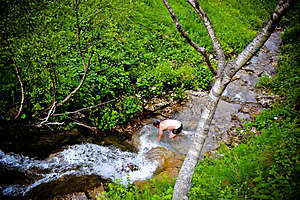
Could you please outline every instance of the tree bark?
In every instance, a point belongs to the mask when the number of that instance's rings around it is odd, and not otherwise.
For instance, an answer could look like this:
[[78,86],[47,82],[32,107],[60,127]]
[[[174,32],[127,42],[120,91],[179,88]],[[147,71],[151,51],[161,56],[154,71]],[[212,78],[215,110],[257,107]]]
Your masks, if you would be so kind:
[[[61,125],[65,123],[63,122],[59,122],[51,123],[53,122],[48,122],[49,118],[49,117],[54,116],[56,108],[62,105],[66,102],[76,93],[77,93],[82,86],[87,76],[88,68],[90,67],[92,56],[93,58],[93,35],[92,33],[91,40],[92,41],[90,55],[87,66],[86,64],[83,52],[82,51],[81,44],[80,31],[81,33],[79,18],[79,4],[78,0],[74,0],[75,2],[75,11],[76,19],[77,37],[77,41],[78,49],[82,63],[84,71],[84,73],[78,86],[65,97],[61,102],[57,103],[56,100],[56,78],[55,71],[52,64],[52,66],[54,75],[54,99],[51,106],[48,108],[50,109],[48,113],[46,118],[39,124],[34,126],[38,127],[42,127],[44,125],[51,125],[49,124]],[[62,115],[64,114],[60,114],[58,116]]]
[[[193,175],[206,139],[208,136],[209,128],[212,120],[219,101],[222,94],[226,87],[230,82],[232,78],[238,70],[240,70],[242,66],[244,66],[246,62],[250,60],[253,56],[263,45],[267,39],[268,39],[281,18],[291,5],[292,0],[279,0],[274,12],[264,23],[261,29],[254,40],[230,63],[223,62],[223,64],[219,66],[218,73],[214,84],[211,90],[206,104],[201,116],[194,136],[193,136],[191,145],[182,166],[175,185],[173,195],[173,200],[184,200],[189,199],[189,191],[191,186],[192,180]],[[199,7],[199,13],[203,16],[204,15],[199,6],[198,1],[187,0],[195,8]],[[222,50],[218,48],[214,50],[217,51]],[[214,45],[215,41],[211,38]],[[219,54],[219,57],[222,57],[222,54]],[[201,18],[204,21],[202,16]]]
[[217,74],[216,70],[212,67],[211,63],[207,54],[207,52],[205,48],[203,47],[199,47],[190,37],[183,29],[179,23],[179,22],[174,12],[169,4],[167,0],[163,0],[163,1],[169,12],[175,24],[177,29],[180,33],[186,40],[197,52],[201,53],[204,58],[204,60],[212,73],[215,75]]
[[218,71],[222,71],[222,70],[226,63],[226,60],[225,55],[220,44],[216,35],[213,27],[210,21],[210,20],[205,12],[200,6],[198,2],[198,0],[187,0],[188,2],[195,10],[200,17],[209,35],[213,45],[213,47],[216,53],[216,55],[218,62]]
[[7,45],[9,52],[11,58],[15,67],[16,74],[19,82],[20,83],[21,91],[21,100],[19,109],[17,114],[14,119],[15,120],[19,117],[22,112],[25,98],[25,93],[24,86],[19,70],[17,63],[16,63],[14,55],[11,49],[10,50],[9,42],[7,42]]
[[85,81],[87,75],[88,67],[90,66],[90,62],[93,55],[93,44],[91,48],[91,53],[90,57],[88,61],[88,65],[86,65],[83,53],[82,52],[81,46],[80,33],[81,30],[79,24],[79,20],[78,7],[79,5],[78,0],[75,0],[75,6],[76,20],[77,34],[77,38],[78,48],[80,55],[82,63],[84,69],[84,73],[81,80],[79,84],[68,96],[64,98],[62,102],[58,103],[57,106],[61,106],[62,105],[67,101],[76,93],[77,93],[82,86]]

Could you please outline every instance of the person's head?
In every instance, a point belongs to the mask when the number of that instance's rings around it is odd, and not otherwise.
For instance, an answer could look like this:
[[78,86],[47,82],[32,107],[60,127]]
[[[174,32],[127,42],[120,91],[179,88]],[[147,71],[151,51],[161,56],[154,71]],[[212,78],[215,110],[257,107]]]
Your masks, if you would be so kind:
[[161,121],[156,121],[152,124],[156,127],[159,128],[160,122]]

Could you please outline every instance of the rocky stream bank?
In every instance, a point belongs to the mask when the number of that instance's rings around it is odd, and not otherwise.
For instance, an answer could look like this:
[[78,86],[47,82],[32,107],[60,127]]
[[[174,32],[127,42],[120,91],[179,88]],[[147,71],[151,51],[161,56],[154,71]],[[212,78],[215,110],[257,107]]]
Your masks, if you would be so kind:
[[[0,157],[0,185],[0,199],[96,199],[96,195],[105,189],[105,183],[119,177],[128,174],[135,178],[133,183],[141,187],[148,184],[147,180],[151,177],[160,178],[165,175],[171,179],[177,176],[183,159],[183,155],[187,153],[189,144],[196,129],[199,118],[208,95],[208,91],[187,91],[187,97],[188,101],[182,104],[161,99],[153,99],[147,103],[146,108],[152,113],[151,117],[135,120],[126,127],[117,127],[117,131],[124,134],[115,134],[108,136],[95,136],[83,130],[79,129],[53,135],[46,133],[38,135],[32,131],[27,137],[17,138],[13,141],[9,138],[14,133],[5,133],[2,137]],[[235,75],[225,91],[217,108],[204,149],[202,153],[215,151],[221,142],[225,142],[230,148],[239,144],[238,132],[236,130],[246,118],[250,121],[261,111],[273,103],[275,97],[256,87],[258,79],[263,76],[274,76],[277,62],[280,44],[280,32],[273,34],[259,52]],[[189,134],[170,141],[165,133],[161,142],[157,142],[157,130],[152,125],[152,121],[166,118],[174,118],[183,122],[184,129]],[[99,168],[112,167],[114,171],[104,172],[96,167],[104,163],[110,163]],[[36,145],[32,144],[33,138],[36,138]],[[20,192],[18,195],[14,196],[14,192]],[[58,163],[64,163],[63,167]],[[81,173],[84,169],[87,173]],[[116,148],[110,146],[118,146]],[[11,151],[15,153],[7,153]]]

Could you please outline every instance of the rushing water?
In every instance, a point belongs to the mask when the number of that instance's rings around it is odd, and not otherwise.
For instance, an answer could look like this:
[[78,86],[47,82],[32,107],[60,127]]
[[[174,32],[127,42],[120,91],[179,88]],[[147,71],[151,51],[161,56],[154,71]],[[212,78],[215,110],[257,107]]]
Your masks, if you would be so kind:
[[[164,134],[162,139],[159,143],[157,139],[158,134],[158,130],[150,124],[156,119],[152,119],[138,132],[138,153],[123,151],[115,147],[106,147],[95,144],[81,144],[73,145],[62,151],[51,155],[47,159],[41,160],[13,153],[5,153],[0,150],[0,165],[1,173],[13,173],[21,177],[16,180],[1,180],[0,189],[4,196],[16,196],[23,195],[39,185],[60,179],[62,177],[69,175],[81,176],[88,175],[97,175],[103,178],[109,178],[120,183],[125,185],[137,180],[145,180],[151,178],[156,170],[160,166],[158,162],[154,160],[148,160],[147,153],[152,149],[156,147],[162,147],[181,154],[187,153],[191,139],[196,129],[197,123],[206,100],[207,96],[207,92],[198,92],[181,112],[178,113],[173,117],[183,122],[186,135],[178,137],[172,140],[168,139],[168,134]],[[255,87],[258,78],[263,75],[272,75],[275,70],[273,63],[279,50],[280,38],[280,33],[274,33],[266,44],[264,48],[268,52],[269,56],[261,52],[251,60],[250,64],[245,67],[237,74],[239,77],[237,81],[230,83],[223,95],[224,98],[220,101],[210,128],[209,137],[205,144],[204,151],[207,151],[215,149],[222,136],[226,134],[226,131],[231,130],[244,118],[250,118],[250,113],[245,110],[259,110],[263,108],[257,100],[265,97]]]
[[146,157],[149,150],[156,147],[165,147],[177,152],[177,150],[171,144],[179,144],[179,140],[169,143],[166,133],[160,142],[158,142],[157,137],[158,133],[156,128],[151,125],[145,125],[139,133],[140,142],[138,153],[123,151],[116,147],[106,147],[95,144],[81,144],[73,145],[62,151],[51,155],[47,158],[43,160],[40,160],[14,153],[5,153],[0,150],[0,166],[4,169],[22,174],[23,179],[16,184],[4,184],[0,186],[3,196],[17,196],[26,194],[27,192],[43,183],[47,183],[51,181],[55,181],[64,176],[71,175],[79,176],[90,175],[97,175],[103,178],[109,178],[124,185],[131,183],[137,180],[146,180],[152,177],[159,164],[156,160],[148,160]]
[[0,164],[8,169],[12,169],[25,174],[26,179],[23,184],[1,186],[3,191],[3,195],[11,195],[9,196],[23,195],[38,185],[55,180],[67,175],[74,175],[78,176],[87,175],[98,175],[104,178],[110,178],[115,181],[122,178],[121,183],[126,185],[128,179],[131,183],[136,180],[145,180],[151,178],[158,165],[156,162],[151,162],[145,159],[145,150],[149,149],[145,143],[143,148],[137,153],[126,152],[114,147],[105,147],[94,144],[79,144],[77,145],[69,146],[69,148],[61,152],[55,154],[44,160],[38,160],[13,153],[6,154],[0,151]]

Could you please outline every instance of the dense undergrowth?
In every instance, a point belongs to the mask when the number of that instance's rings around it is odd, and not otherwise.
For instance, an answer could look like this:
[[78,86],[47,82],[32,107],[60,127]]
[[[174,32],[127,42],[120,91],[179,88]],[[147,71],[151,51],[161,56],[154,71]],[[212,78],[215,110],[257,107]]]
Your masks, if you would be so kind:
[[[114,101],[96,109],[83,111],[83,121],[102,130],[107,130],[134,117],[143,111],[143,100],[157,96],[170,99],[169,92],[175,93],[175,98],[184,99],[183,93],[186,89],[209,88],[213,79],[212,75],[204,64],[201,57],[181,38],[161,0],[142,0],[120,1],[90,0],[81,2],[79,6],[79,19],[81,31],[81,43],[84,57],[88,62],[92,43],[94,52],[86,80],[81,89],[66,103],[55,111],[59,113],[71,111],[109,101]],[[259,85],[282,97],[275,106],[261,113],[254,122],[246,123],[240,134],[243,143],[230,151],[224,146],[219,150],[224,156],[217,159],[207,158],[197,166],[190,194],[192,199],[296,199],[299,195],[299,128],[299,36],[299,2],[289,17],[284,17],[282,23],[286,26],[277,75],[272,79],[264,77]],[[58,102],[63,100],[79,83],[83,73],[76,37],[76,22],[74,1],[33,1],[18,0],[14,1],[1,1],[1,7],[8,8],[1,12],[0,31],[1,44],[0,77],[0,108],[1,122],[10,123],[19,107],[21,90],[14,70],[13,57],[24,82],[25,96],[25,104],[20,120],[27,124],[33,124],[51,104],[54,96]],[[201,2],[210,18],[226,54],[229,59],[238,53],[253,39],[264,20],[274,8],[276,1],[249,0],[205,0]],[[141,190],[133,186],[128,188],[110,183],[110,189],[105,195],[113,199],[171,199],[174,184],[166,180],[153,180],[148,189]],[[205,30],[197,16],[185,1],[169,1],[184,28],[199,45],[206,47],[213,54],[211,43]],[[66,115],[49,119],[53,121],[73,121]]]
[[[175,100],[184,100],[184,90],[198,88],[209,89],[213,79],[212,75],[203,62],[201,56],[181,38],[161,0],[138,0],[125,1],[90,0],[79,2],[79,22],[82,54],[86,62],[91,61],[85,82],[79,91],[68,101],[56,109],[56,113],[64,113],[111,101],[99,107],[82,111],[79,115],[63,115],[49,118],[49,122],[65,122],[64,127],[71,127],[74,118],[101,130],[107,130],[136,116],[143,111],[144,99],[149,99],[155,96],[167,99],[171,99],[172,92]],[[40,122],[38,119],[46,116],[54,99],[59,103],[78,85],[84,72],[78,48],[75,7],[73,0],[63,1],[33,1],[19,0],[17,1],[1,1],[1,7],[8,8],[1,12],[0,33],[1,42],[0,79],[0,112],[1,120],[6,124],[12,121],[18,110],[21,99],[21,90],[14,67],[17,65],[24,84],[25,96],[24,106],[20,120],[25,124],[36,124]],[[274,7],[276,1],[247,0],[249,1],[227,0],[225,1],[203,1],[204,8],[210,17],[227,57],[230,58],[241,51],[253,38],[264,20]],[[210,54],[213,54],[211,43],[204,27],[195,13],[185,1],[174,1],[170,1],[184,28],[199,45],[207,48]],[[94,53],[90,60],[91,49]]]
[[[276,94],[280,96],[275,105],[260,113],[253,122],[246,122],[240,132],[241,144],[230,150],[224,144],[219,150],[218,155],[224,155],[220,157],[213,156],[202,160],[198,165],[195,172],[190,193],[190,199],[298,199],[300,195],[299,188],[300,173],[299,156],[299,137],[300,133],[299,124],[299,57],[299,14],[299,2],[283,20],[282,25],[286,27],[285,31],[282,37],[283,41],[280,57],[277,68],[277,75],[273,78],[263,77],[259,85],[271,93]],[[158,181],[156,180],[151,180],[148,188],[141,190],[134,186],[127,188],[120,185],[112,184],[109,185],[110,190],[103,195],[112,199],[171,199],[173,191],[174,183],[166,179]]]

